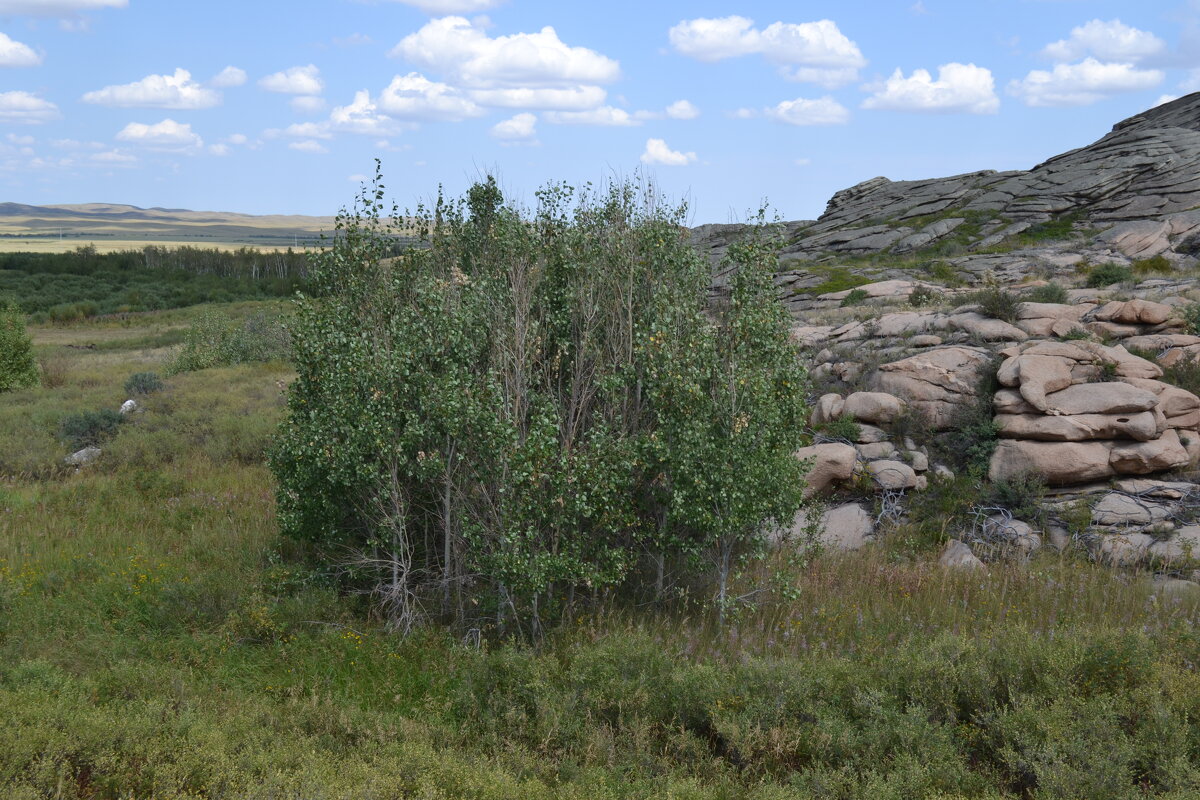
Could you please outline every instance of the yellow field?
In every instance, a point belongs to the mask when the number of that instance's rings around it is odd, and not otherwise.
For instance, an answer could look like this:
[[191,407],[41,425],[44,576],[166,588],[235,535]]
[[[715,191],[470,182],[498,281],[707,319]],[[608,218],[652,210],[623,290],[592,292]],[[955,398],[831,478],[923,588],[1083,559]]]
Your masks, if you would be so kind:
[[161,240],[135,239],[102,239],[91,241],[82,239],[36,238],[8,238],[0,237],[0,253],[17,252],[33,252],[50,253],[65,252],[90,245],[101,253],[141,249],[148,245],[172,248],[184,246],[189,246],[207,249],[234,250],[247,247],[264,252],[279,252],[291,247],[295,250],[305,250],[305,245],[302,240],[297,248],[290,245],[268,244],[253,242],[216,241],[205,239],[188,240],[184,239]]

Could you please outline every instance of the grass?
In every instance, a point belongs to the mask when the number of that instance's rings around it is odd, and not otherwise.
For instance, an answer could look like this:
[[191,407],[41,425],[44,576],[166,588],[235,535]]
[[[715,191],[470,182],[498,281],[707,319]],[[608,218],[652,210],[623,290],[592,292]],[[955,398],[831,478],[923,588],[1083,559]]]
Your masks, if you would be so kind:
[[[538,646],[496,640],[486,631],[429,631],[405,641],[385,633],[364,598],[340,593],[332,571],[310,562],[303,544],[280,539],[274,519],[273,484],[262,458],[283,408],[280,387],[292,377],[286,365],[258,363],[173,375],[109,441],[94,468],[64,471],[55,429],[64,413],[119,405],[130,373],[162,370],[172,349],[143,346],[163,329],[188,322],[190,311],[139,317],[139,328],[115,324],[32,329],[41,358],[82,340],[62,381],[0,396],[0,788],[5,798],[354,798],[755,798],[1188,798],[1200,791],[1200,641],[1196,601],[1159,596],[1146,576],[1112,572],[1075,556],[1043,554],[1029,566],[995,565],[985,574],[958,574],[938,569],[930,552],[956,531],[944,524],[917,547],[894,538],[858,556],[780,556],[742,568],[739,593],[750,595],[723,629],[714,624],[702,587],[689,587],[663,608],[630,609],[616,597],[564,618]],[[944,497],[961,503],[974,484],[965,476]]]

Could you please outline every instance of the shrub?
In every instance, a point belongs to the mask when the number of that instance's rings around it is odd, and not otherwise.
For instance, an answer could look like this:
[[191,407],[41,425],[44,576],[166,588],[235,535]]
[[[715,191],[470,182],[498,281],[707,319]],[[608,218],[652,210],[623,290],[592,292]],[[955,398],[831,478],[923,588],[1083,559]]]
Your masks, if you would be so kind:
[[1200,330],[1200,303],[1193,302],[1181,308],[1180,311],[1185,322],[1187,331],[1195,336]]
[[931,278],[948,287],[955,287],[963,285],[963,281],[952,265],[944,261],[937,261],[929,264],[928,271]]
[[37,364],[34,359],[31,340],[26,329],[23,316],[17,308],[0,300],[0,393],[34,385],[38,380]]
[[850,307],[863,304],[869,297],[866,291],[857,288],[850,291],[844,299],[840,302],[840,307]]
[[861,434],[861,428],[853,416],[846,415],[834,420],[816,426],[817,432],[826,438],[851,442],[857,442]]
[[1200,392],[1200,359],[1194,357],[1181,359],[1170,366],[1164,368],[1164,374],[1162,380],[1170,384],[1194,393]]
[[139,372],[131,375],[126,381],[124,386],[126,394],[133,395],[146,395],[160,391],[164,388],[164,384],[160,376],[153,372]]
[[981,314],[1007,322],[1013,322],[1017,320],[1021,305],[1020,299],[1014,294],[999,287],[988,287],[973,294],[972,301],[979,305]]
[[806,290],[801,290],[797,293],[816,295],[838,292],[852,289],[871,282],[870,278],[852,272],[845,267],[834,267],[828,270],[825,280],[813,288]]
[[909,304],[915,307],[922,307],[940,302],[943,298],[943,294],[935,289],[924,285],[920,285],[913,289],[909,296],[908,300]]
[[1026,299],[1031,302],[1042,303],[1065,304],[1068,300],[1068,296],[1065,288],[1056,282],[1051,282],[1042,286],[1036,287],[1028,291],[1026,295]]
[[104,409],[97,411],[88,411],[72,414],[64,418],[60,424],[60,435],[76,450],[97,445],[115,433],[123,420],[122,414],[110,409]]
[[992,505],[1003,507],[1012,513],[1015,518],[1029,522],[1040,523],[1046,515],[1042,505],[1047,489],[1045,481],[1035,473],[1025,473],[1015,477],[990,484],[987,502]]
[[1133,273],[1131,268],[1112,263],[1104,263],[1091,268],[1087,277],[1087,286],[1091,288],[1103,288],[1114,284],[1127,283],[1133,281]]
[[220,366],[289,359],[291,353],[291,344],[288,332],[281,321],[262,314],[257,314],[240,323],[214,311],[208,311],[199,317],[188,330],[182,348],[166,368],[168,375]]
[[1132,262],[1132,272],[1137,275],[1158,274],[1167,274],[1173,272],[1173,267],[1170,261],[1164,255],[1160,254],[1148,258],[1136,260]]
[[[384,259],[399,212],[385,209],[378,179],[340,219],[336,245],[313,260],[313,296],[300,299],[293,327],[298,377],[289,390],[289,416],[271,462],[279,484],[279,518],[285,533],[343,552],[348,548],[387,568],[368,573],[395,628],[407,630],[422,620],[421,607],[458,608],[497,627],[519,622],[523,632],[537,632],[543,615],[573,600],[625,585],[631,591],[661,592],[662,580],[635,582],[635,567],[647,552],[661,569],[665,558],[712,584],[716,607],[723,612],[736,559],[759,552],[768,522],[790,520],[802,502],[803,474],[793,454],[804,437],[806,377],[787,338],[788,316],[776,299],[777,244],[763,221],[728,251],[729,295],[709,305],[709,267],[682,236],[684,211],[633,185],[616,185],[598,196],[555,185],[542,190],[532,220],[506,204],[493,178],[475,185],[462,200],[439,199],[436,210],[415,214],[430,247]],[[695,573],[706,559],[713,571]]]

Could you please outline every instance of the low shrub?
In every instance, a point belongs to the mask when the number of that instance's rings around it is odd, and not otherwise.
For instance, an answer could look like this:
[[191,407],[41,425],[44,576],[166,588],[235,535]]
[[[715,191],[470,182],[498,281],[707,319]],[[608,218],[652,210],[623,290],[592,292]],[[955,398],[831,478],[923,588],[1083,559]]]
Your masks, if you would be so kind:
[[1067,293],[1065,288],[1056,282],[1051,282],[1042,286],[1036,287],[1028,291],[1025,297],[1029,302],[1042,303],[1063,304],[1068,301]]
[[187,333],[181,350],[167,367],[167,375],[219,366],[228,366],[247,363],[287,360],[291,355],[291,343],[289,334],[280,320],[259,314],[238,323],[219,313],[207,312],[197,319]]
[[1143,259],[1133,261],[1132,266],[1133,273],[1138,275],[1159,274],[1167,274],[1173,272],[1173,266],[1169,260],[1161,254],[1155,256]]
[[931,278],[948,287],[957,287],[963,285],[963,280],[953,266],[947,262],[943,261],[936,261],[928,264],[928,273]]
[[97,411],[88,411],[72,414],[64,418],[60,424],[60,434],[75,450],[97,445],[114,434],[124,419],[121,414],[110,409],[102,409]]
[[1013,322],[1017,319],[1022,303],[1018,296],[1000,287],[988,287],[977,292],[972,296],[972,301],[979,305],[981,314],[1007,322]]
[[863,304],[869,297],[866,291],[859,289],[852,289],[840,303],[840,307],[850,307]]
[[1200,392],[1200,359],[1194,358],[1182,359],[1168,367],[1164,367],[1163,381],[1193,393]]
[[147,395],[160,391],[164,388],[164,384],[160,376],[153,372],[139,372],[131,375],[126,381],[124,387],[127,394],[132,395]]
[[921,285],[913,289],[909,296],[908,300],[909,304],[915,307],[921,307],[937,303],[941,301],[943,297],[943,293],[927,286]]
[[1087,276],[1087,286],[1091,288],[1103,288],[1115,284],[1133,282],[1133,271],[1128,267],[1112,263],[1104,263],[1091,268]]
[[26,330],[23,316],[17,308],[0,301],[0,392],[31,386],[37,383],[38,379],[37,365],[33,356],[31,340]]
[[799,290],[797,294],[819,295],[853,289],[871,282],[870,278],[854,273],[844,267],[834,267],[829,270],[824,281],[808,290]]
[[79,322],[97,316],[99,312],[99,307],[95,302],[89,301],[60,304],[52,307],[45,313],[50,322],[60,324]]
[[1200,332],[1200,303],[1191,303],[1179,309],[1186,324],[1187,331],[1194,335]]
[[853,416],[846,415],[835,420],[817,425],[816,429],[819,434],[829,439],[844,440],[855,443],[861,435],[861,428]]
[[1040,523],[1046,515],[1042,505],[1047,489],[1045,481],[1035,473],[1027,473],[990,484],[987,499],[988,504],[1008,509],[1015,518],[1028,522]]

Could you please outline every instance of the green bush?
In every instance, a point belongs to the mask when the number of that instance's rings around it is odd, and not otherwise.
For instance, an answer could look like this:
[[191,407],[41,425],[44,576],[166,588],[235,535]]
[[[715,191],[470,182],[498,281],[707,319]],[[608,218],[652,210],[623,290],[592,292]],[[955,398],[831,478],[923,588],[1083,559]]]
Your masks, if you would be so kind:
[[146,395],[160,391],[164,388],[164,384],[160,376],[153,372],[139,372],[131,375],[126,381],[124,387],[126,393],[130,395]]
[[1138,275],[1159,274],[1168,274],[1173,272],[1173,267],[1170,261],[1164,255],[1160,254],[1149,258],[1134,260],[1131,265],[1133,273]]
[[1181,308],[1180,311],[1186,324],[1186,330],[1195,336],[1200,330],[1200,303],[1193,302]]
[[852,443],[857,442],[861,435],[861,428],[853,416],[845,415],[835,420],[818,425],[816,429],[821,435],[831,439],[848,441]]
[[1112,263],[1106,263],[1092,267],[1089,271],[1087,277],[1087,286],[1091,288],[1103,288],[1115,284],[1133,282],[1133,271],[1128,267]]
[[971,298],[973,302],[979,305],[981,313],[989,317],[1011,323],[1016,321],[1022,304],[1018,296],[999,287],[989,287],[978,291]]
[[31,340],[26,330],[23,315],[16,307],[0,301],[0,393],[34,385],[38,382],[38,369],[33,353]]
[[987,503],[1005,508],[1011,512],[1015,518],[1028,522],[1040,523],[1046,515],[1042,505],[1047,489],[1045,481],[1036,473],[1026,473],[1009,479],[994,482],[989,485]]
[[871,278],[852,272],[847,267],[834,267],[827,270],[825,279],[819,284],[807,290],[797,290],[798,294],[820,295],[850,290],[871,282]]
[[279,482],[279,516],[284,532],[344,554],[347,548],[387,553],[372,559],[395,566],[373,575],[391,621],[403,631],[422,620],[421,608],[466,609],[498,626],[518,621],[536,633],[543,614],[603,589],[659,594],[662,580],[636,580],[646,552],[660,569],[667,558],[686,575],[710,562],[713,604],[724,614],[736,559],[761,552],[767,521],[790,521],[801,502],[803,475],[793,453],[804,437],[806,376],[787,337],[789,318],[777,300],[773,279],[779,245],[762,222],[729,250],[730,292],[713,306],[708,303],[709,267],[680,232],[685,213],[631,185],[615,185],[599,196],[550,185],[531,219],[506,204],[493,178],[456,201],[440,199],[435,213],[416,214],[430,246],[389,260],[383,257],[397,215],[384,208],[378,180],[341,219],[336,247],[313,260],[313,297],[301,299],[292,328],[299,376],[289,389],[289,416],[271,463]]
[[943,294],[935,289],[924,285],[919,285],[911,291],[908,300],[909,304],[915,307],[922,307],[940,302],[943,298]]
[[869,297],[866,291],[857,288],[850,291],[844,299],[840,302],[840,307],[850,307],[863,304]]
[[220,366],[229,366],[237,364],[286,360],[291,357],[291,342],[288,332],[281,321],[263,314],[257,314],[239,323],[216,311],[207,311],[196,320],[189,329],[181,349],[167,366],[168,375]]
[[64,418],[60,424],[60,434],[75,450],[98,445],[115,433],[123,420],[122,414],[110,409],[102,409],[97,411],[88,411],[72,414]]
[[1035,287],[1026,293],[1026,299],[1030,302],[1040,303],[1063,304],[1068,302],[1068,296],[1065,288],[1056,282],[1051,282],[1041,286]]

